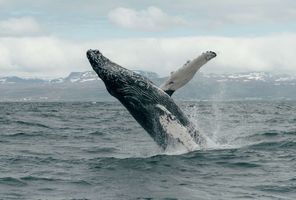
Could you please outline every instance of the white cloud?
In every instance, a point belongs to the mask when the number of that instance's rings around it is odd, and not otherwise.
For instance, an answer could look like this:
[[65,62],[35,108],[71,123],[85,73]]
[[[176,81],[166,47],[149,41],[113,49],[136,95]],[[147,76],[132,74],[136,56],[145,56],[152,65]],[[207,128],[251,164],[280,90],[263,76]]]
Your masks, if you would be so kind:
[[[72,26],[79,24],[77,19],[81,20],[84,19],[88,21],[101,17],[105,17],[110,10],[109,16],[116,25],[137,30],[155,30],[155,25],[157,30],[164,30],[167,28],[179,26],[179,19],[183,25],[185,19],[191,24],[195,24],[189,28],[201,30],[207,27],[218,29],[230,26],[236,28],[235,26],[251,26],[256,25],[256,29],[252,29],[255,33],[257,29],[263,29],[270,25],[269,29],[277,29],[280,25],[282,29],[293,30],[293,24],[296,19],[296,0],[231,0],[209,0],[205,1],[191,0],[179,1],[181,0],[147,0],[133,1],[111,0],[107,1],[99,0],[90,0],[85,3],[85,0],[79,0],[71,1],[71,6],[69,6],[69,1],[53,0],[44,0],[40,1],[32,0],[0,0],[1,10],[10,13],[30,13],[30,11],[39,12],[43,14],[37,15],[44,21],[51,20],[50,27],[55,23],[71,23]],[[164,19],[169,25],[162,26],[162,22],[157,21],[159,18]],[[148,6],[154,5],[155,12]],[[75,13],[72,18],[70,13]],[[159,17],[157,13],[162,13]],[[291,23],[290,27],[287,23]]]
[[173,4],[170,0],[165,1],[167,2],[162,1],[162,5],[166,7],[168,10],[182,12],[194,16],[194,20],[199,24],[216,27],[228,25],[248,25],[259,24],[266,25],[266,23],[278,25],[278,23],[285,23],[289,22],[293,23],[296,19],[296,1],[292,0],[284,0],[286,1],[278,0],[250,0],[246,1],[240,0],[225,0],[227,1],[215,0],[200,1],[192,0],[186,0],[186,4],[184,1],[176,1],[175,0]]
[[0,0],[0,5],[6,3],[8,1],[6,0]]
[[170,71],[174,70],[182,65],[189,59],[193,59],[201,53],[208,50],[212,50],[217,52],[218,56],[202,69],[206,72],[222,73],[226,72],[267,71],[278,73],[296,73],[294,54],[296,51],[296,34],[281,34],[276,35],[257,37],[238,37],[234,38],[228,37],[189,37],[177,38],[155,39],[135,39],[101,42],[101,48],[103,52],[120,63],[131,68],[135,67],[140,67],[154,71],[164,75],[169,74]]
[[296,46],[296,34],[281,34],[261,37],[239,37],[235,38],[227,37],[200,37],[166,38],[116,39],[91,41],[81,42],[64,40],[53,37],[35,37],[19,38],[15,37],[5,38],[0,38],[0,76],[9,75],[39,76],[44,77],[56,77],[65,76],[70,72],[92,70],[85,55],[87,49],[92,48],[100,49],[104,55],[119,64],[130,69],[142,69],[154,71],[162,75],[167,75],[172,71],[184,64],[189,59],[193,59],[204,51],[211,50],[216,51],[218,56],[202,69],[205,72],[224,73],[254,71],[266,71],[278,73],[292,73],[296,74],[296,62],[295,58]]
[[70,42],[53,37],[4,37],[0,39],[0,53],[5,52],[0,58],[0,74],[17,75],[39,77],[55,77],[64,76],[73,71],[82,71],[88,69],[85,54],[85,49],[82,44],[78,44],[74,42]]
[[176,16],[171,16],[164,12],[160,8],[154,7],[149,7],[145,10],[139,10],[139,11],[128,8],[120,7],[110,11],[108,15],[110,21],[115,24],[121,27],[135,30],[144,31],[160,31],[180,26],[183,26],[189,24],[185,20],[180,17]]
[[40,33],[41,33],[41,27],[36,20],[30,17],[24,17],[20,18],[12,18],[5,20],[1,20],[0,23],[0,37],[7,36],[23,36],[36,35]]

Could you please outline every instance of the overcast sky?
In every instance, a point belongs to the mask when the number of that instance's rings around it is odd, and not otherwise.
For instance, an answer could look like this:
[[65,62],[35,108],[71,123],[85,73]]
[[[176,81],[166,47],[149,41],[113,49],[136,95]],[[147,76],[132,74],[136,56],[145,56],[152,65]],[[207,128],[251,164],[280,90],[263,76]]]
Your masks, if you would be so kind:
[[62,77],[73,71],[86,71],[91,69],[85,55],[86,49],[98,49],[105,55],[121,65],[130,69],[141,69],[153,71],[165,75],[183,65],[186,61],[194,58],[203,52],[209,50],[217,51],[218,56],[201,70],[205,73],[223,73],[261,71],[296,74],[296,0],[209,0],[205,1],[189,0],[110,0],[106,1],[96,0],[0,0],[0,76],[15,75],[29,77]]

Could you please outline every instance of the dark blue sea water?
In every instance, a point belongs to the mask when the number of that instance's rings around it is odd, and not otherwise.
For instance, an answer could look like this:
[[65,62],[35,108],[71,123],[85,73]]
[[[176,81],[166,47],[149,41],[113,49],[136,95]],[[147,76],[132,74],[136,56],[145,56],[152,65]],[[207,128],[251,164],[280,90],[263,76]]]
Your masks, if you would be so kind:
[[296,102],[269,102],[245,101],[243,102],[178,102],[181,106],[199,128],[202,134],[207,135],[213,142],[205,149],[183,154],[177,150],[173,152],[162,152],[148,135],[119,103],[0,103],[0,199],[136,199],[269,199],[296,199]]

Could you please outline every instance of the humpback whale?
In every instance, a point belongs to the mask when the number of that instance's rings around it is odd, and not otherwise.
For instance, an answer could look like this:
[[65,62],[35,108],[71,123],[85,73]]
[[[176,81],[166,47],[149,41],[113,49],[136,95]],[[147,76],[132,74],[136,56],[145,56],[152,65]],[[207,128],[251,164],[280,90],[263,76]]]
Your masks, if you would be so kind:
[[189,152],[199,147],[202,147],[206,140],[204,136],[196,129],[194,125],[177,105],[171,97],[173,92],[187,83],[193,76],[199,68],[209,60],[217,55],[213,52],[207,52],[200,57],[188,63],[174,73],[172,73],[170,78],[162,86],[163,89],[157,86],[147,78],[123,67],[113,62],[107,58],[98,50],[87,50],[87,57],[93,69],[102,80],[104,83],[108,92],[113,96],[118,99],[134,118],[146,131],[162,149],[166,149],[169,144],[182,144]]

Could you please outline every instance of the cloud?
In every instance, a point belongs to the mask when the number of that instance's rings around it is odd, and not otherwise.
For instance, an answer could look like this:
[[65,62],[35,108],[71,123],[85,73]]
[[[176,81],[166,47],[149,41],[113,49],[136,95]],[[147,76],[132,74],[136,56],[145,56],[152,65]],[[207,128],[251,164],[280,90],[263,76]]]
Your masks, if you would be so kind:
[[0,5],[3,4],[4,4],[8,1],[6,0],[0,0]]
[[41,33],[41,27],[35,19],[30,17],[22,17],[20,18],[12,18],[5,20],[1,20],[0,23],[0,37],[9,36],[25,36],[36,35]]
[[277,0],[250,0],[246,1],[230,0],[223,1],[219,0],[211,0],[205,1],[187,0],[185,4],[183,1],[177,1],[169,4],[169,0],[163,3],[167,4],[167,9],[171,11],[177,11],[189,14],[194,17],[194,21],[199,25],[217,28],[225,27],[223,26],[252,25],[261,24],[262,26],[271,25],[279,25],[279,23],[293,23],[296,19],[296,1],[292,0],[287,0],[283,1]]
[[77,44],[75,41],[71,42],[53,37],[4,37],[0,39],[0,53],[3,53],[0,58],[0,74],[28,76],[29,77],[55,77],[64,76],[73,71],[81,71],[89,69],[85,58],[85,49],[82,44]]
[[128,8],[119,7],[109,12],[108,17],[111,22],[121,27],[141,31],[161,31],[176,27],[183,26],[189,24],[185,20],[180,17],[176,16],[171,16],[164,12],[160,8],[154,7],[149,7],[145,10],[139,10],[139,11]]
[[296,73],[296,62],[294,52],[296,52],[296,34],[280,34],[260,37],[238,37],[234,38],[228,37],[192,37],[160,38],[117,39],[89,41],[80,42],[61,39],[54,37],[30,37],[22,38],[16,37],[0,38],[0,76],[9,75],[16,75],[44,77],[56,77],[65,76],[70,72],[92,70],[85,55],[86,50],[92,48],[100,49],[104,55],[119,64],[130,69],[142,69],[154,71],[162,75],[167,75],[172,71],[181,66],[189,59],[193,59],[205,51],[210,50],[216,51],[218,55],[215,59],[206,65],[202,70],[207,73],[225,73],[255,71],[265,71],[279,73]]
[[[84,19],[86,23],[91,21],[98,20],[98,16],[103,22],[109,11],[109,18],[111,22],[118,26],[135,30],[153,31],[164,30],[175,27],[183,27],[183,23],[190,25],[185,28],[190,28],[190,30],[203,30],[208,27],[211,30],[220,30],[224,28],[233,27],[234,32],[246,26],[250,27],[255,33],[259,29],[263,29],[269,26],[269,31],[279,29],[291,30],[295,29],[294,23],[296,19],[296,0],[250,0],[246,1],[240,0],[209,0],[205,1],[189,0],[182,1],[178,0],[144,0],[138,1],[130,0],[126,1],[118,0],[111,0],[107,1],[99,0],[88,0],[86,4],[84,0],[78,0],[72,1],[69,5],[69,1],[53,0],[44,0],[40,1],[32,0],[24,0],[18,1],[14,0],[0,0],[0,2],[3,13],[22,13],[26,15],[31,12],[36,13],[31,15],[40,17],[42,21],[50,21],[50,26],[58,25],[63,22],[65,24],[69,23],[73,26],[77,25]],[[153,8],[148,6],[154,5]]]
[[203,52],[209,50],[217,52],[218,56],[203,69],[205,72],[224,73],[255,71],[267,71],[277,73],[296,73],[296,61],[293,54],[296,52],[296,34],[280,34],[260,37],[222,37],[218,36],[206,37],[187,37],[165,38],[154,39],[152,38],[116,40],[101,42],[100,44],[102,51],[119,63],[130,68],[138,67],[151,70],[166,76],[170,72],[181,66],[189,59],[193,59]]

